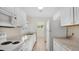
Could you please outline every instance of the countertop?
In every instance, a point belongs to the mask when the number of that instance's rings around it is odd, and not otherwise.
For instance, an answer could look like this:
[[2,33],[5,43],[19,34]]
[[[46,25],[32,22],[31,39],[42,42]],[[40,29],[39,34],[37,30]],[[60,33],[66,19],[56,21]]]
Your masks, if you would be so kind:
[[79,39],[74,37],[70,38],[57,37],[53,39],[54,41],[60,44],[62,44],[60,45],[66,48],[71,51],[79,51]]

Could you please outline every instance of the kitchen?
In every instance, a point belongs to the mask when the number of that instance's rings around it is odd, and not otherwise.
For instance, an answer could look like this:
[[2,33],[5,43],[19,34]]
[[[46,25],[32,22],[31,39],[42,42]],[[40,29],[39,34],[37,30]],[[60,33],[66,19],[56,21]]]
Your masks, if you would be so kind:
[[[46,7],[42,8],[32,7],[0,7],[0,51],[79,51],[79,39],[78,41],[79,37],[78,38],[79,34],[79,22],[78,18],[79,14],[78,15],[79,11],[79,8],[77,7]],[[37,30],[38,29],[41,29],[40,28],[44,30],[43,32],[42,30],[43,33],[44,32],[43,35],[38,33]],[[46,39],[40,41],[41,38],[40,37],[43,36],[44,34],[44,38],[41,39]],[[42,48],[45,48],[45,50],[42,50]],[[42,41],[43,43],[43,44],[41,43]],[[40,32],[42,31],[40,30]],[[39,37],[40,39],[38,39]],[[39,41],[39,44],[38,43]],[[38,47],[39,46],[39,49]]]
[[[0,24],[0,38],[1,36],[0,41],[1,45],[0,46],[0,50],[3,51],[19,51],[28,50],[32,50],[34,44],[36,40],[36,33],[30,30],[30,33],[29,30],[30,29],[32,29],[26,24],[28,24],[27,21],[26,15],[21,9],[17,7],[18,8],[10,7],[1,7],[0,10],[0,21],[1,19]],[[29,28],[28,30],[27,27]],[[27,37],[28,35],[28,39]]]

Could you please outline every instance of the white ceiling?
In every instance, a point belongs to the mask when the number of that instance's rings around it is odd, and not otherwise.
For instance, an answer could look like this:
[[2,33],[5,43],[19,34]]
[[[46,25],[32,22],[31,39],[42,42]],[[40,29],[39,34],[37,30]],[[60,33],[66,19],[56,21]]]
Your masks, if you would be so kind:
[[28,16],[35,17],[53,17],[53,15],[61,8],[57,7],[44,7],[40,13],[40,10],[36,7],[22,7],[22,8],[26,13]]

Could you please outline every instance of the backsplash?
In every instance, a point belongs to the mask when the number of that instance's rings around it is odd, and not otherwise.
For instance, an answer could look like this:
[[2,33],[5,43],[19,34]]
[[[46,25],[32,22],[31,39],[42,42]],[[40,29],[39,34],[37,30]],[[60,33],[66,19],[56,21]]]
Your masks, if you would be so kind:
[[68,35],[72,35],[72,33],[74,33],[74,37],[79,38],[79,26],[71,26],[73,27],[69,27],[68,30]]
[[21,32],[19,28],[6,28],[0,27],[0,32],[6,32],[7,36],[7,38],[12,39],[20,38],[20,36]]

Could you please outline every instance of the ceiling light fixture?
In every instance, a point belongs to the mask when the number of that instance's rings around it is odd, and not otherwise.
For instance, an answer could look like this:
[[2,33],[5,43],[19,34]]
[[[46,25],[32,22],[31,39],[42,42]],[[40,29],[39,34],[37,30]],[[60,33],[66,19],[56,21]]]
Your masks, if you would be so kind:
[[40,6],[38,8],[41,13],[44,7]]
[[38,9],[41,10],[44,8],[40,6],[39,5]]

